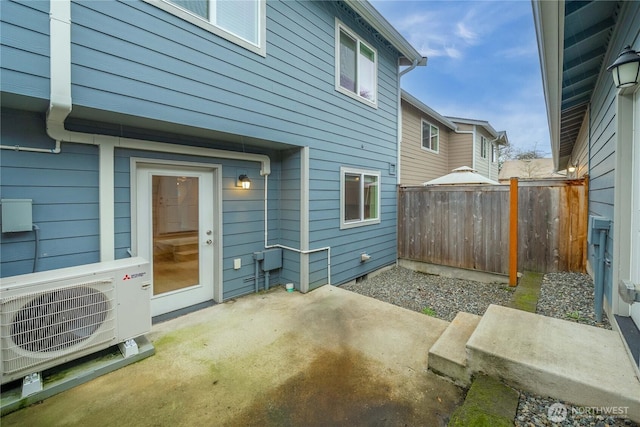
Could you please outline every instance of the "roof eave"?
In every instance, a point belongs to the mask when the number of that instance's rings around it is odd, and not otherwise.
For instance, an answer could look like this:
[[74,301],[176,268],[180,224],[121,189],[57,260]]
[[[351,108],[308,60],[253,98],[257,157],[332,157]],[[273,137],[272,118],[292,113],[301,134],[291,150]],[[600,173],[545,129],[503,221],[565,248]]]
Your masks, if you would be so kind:
[[540,60],[543,88],[545,99],[550,134],[551,150],[555,171],[563,167],[560,163],[559,153],[560,149],[560,129],[562,86],[562,71],[564,43],[564,25],[565,5],[563,1],[558,2],[541,0],[532,0],[533,15]]
[[344,0],[353,10],[366,20],[369,25],[377,31],[397,49],[409,62],[400,65],[411,65],[414,63],[419,66],[426,66],[427,58],[422,56],[368,1],[358,0]]
[[401,91],[401,97],[407,102],[412,105],[419,110],[428,115],[439,121],[446,126],[452,130],[456,130],[457,126],[452,122],[448,119],[437,112],[410,94],[403,89]]

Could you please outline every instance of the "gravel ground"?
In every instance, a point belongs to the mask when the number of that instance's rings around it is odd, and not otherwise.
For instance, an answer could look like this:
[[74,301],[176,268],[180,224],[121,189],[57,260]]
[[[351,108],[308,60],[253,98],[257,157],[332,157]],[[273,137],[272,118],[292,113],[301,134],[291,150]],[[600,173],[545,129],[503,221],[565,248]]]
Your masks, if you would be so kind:
[[[416,311],[422,312],[449,321],[453,320],[458,311],[464,311],[482,316],[490,304],[505,305],[511,298],[513,290],[505,285],[487,284],[466,280],[447,278],[415,272],[407,269],[396,267],[355,284],[342,285],[345,289]],[[544,276],[537,308],[538,313],[544,315],[604,328],[612,329],[605,316],[600,324],[595,321],[593,302],[593,283],[587,274],[563,273],[549,273]],[[514,422],[516,427],[557,426],[638,426],[634,423],[623,418],[594,413],[590,408],[574,407],[564,402],[527,393],[521,391],[518,409]],[[549,410],[552,406],[558,410],[555,414],[565,421],[552,422],[549,418],[553,418],[554,412],[549,416]]]

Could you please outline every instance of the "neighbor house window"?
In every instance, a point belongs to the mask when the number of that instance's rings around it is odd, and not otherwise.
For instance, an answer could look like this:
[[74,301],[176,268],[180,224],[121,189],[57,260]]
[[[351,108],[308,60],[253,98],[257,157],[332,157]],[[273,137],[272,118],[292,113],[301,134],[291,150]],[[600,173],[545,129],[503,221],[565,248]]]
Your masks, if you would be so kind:
[[488,147],[488,143],[487,139],[483,136],[481,136],[480,139],[480,154],[482,158],[487,158]]
[[498,148],[497,144],[492,144],[492,154],[491,161],[494,163],[498,161]]
[[422,147],[427,150],[432,151],[437,153],[439,149],[439,128],[429,123],[422,119]]
[[340,21],[336,20],[336,38],[335,59],[336,89],[363,102],[377,106],[377,51],[360,39],[357,35],[347,28]]
[[243,47],[265,56],[265,44],[266,0],[145,0],[177,16],[214,33]]
[[343,167],[341,170],[341,228],[347,228],[380,222],[380,172],[347,168]]

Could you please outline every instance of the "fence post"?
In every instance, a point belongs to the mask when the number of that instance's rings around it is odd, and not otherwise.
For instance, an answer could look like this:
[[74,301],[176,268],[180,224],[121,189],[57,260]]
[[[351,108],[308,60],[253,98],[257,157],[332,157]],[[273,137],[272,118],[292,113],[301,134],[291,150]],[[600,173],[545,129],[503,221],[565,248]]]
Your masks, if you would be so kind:
[[517,285],[518,248],[518,178],[510,178],[510,217],[509,222],[510,226],[509,233],[509,285],[513,287]]

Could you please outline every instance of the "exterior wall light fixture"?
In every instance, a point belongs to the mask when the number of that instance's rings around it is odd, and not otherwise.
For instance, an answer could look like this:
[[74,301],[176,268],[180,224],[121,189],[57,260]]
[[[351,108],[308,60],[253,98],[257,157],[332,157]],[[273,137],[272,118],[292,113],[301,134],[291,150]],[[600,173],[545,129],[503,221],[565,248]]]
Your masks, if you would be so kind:
[[243,174],[238,177],[239,186],[240,186],[244,189],[250,189],[251,185],[251,181],[248,177],[247,175]]
[[618,56],[614,63],[609,66],[606,70],[612,72],[615,85],[619,89],[633,86],[638,84],[640,73],[640,56],[637,51],[633,50],[628,44]]

